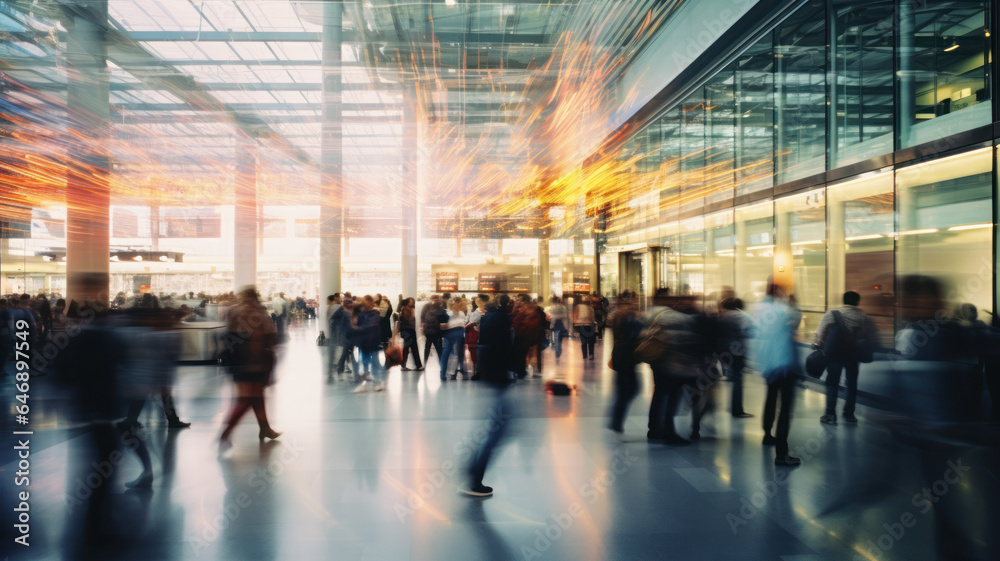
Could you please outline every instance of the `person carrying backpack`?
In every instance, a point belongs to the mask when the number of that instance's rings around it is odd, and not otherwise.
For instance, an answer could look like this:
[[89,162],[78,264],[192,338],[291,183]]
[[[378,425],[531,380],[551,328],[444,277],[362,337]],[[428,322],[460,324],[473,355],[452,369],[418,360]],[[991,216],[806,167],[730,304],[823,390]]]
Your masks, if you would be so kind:
[[817,330],[813,343],[814,348],[823,350],[827,358],[827,375],[826,410],[820,421],[825,424],[836,424],[836,405],[839,393],[841,373],[846,372],[847,395],[842,417],[844,421],[854,423],[858,421],[854,414],[857,394],[857,385],[860,361],[870,362],[870,358],[866,359],[863,355],[867,352],[864,347],[872,345],[877,335],[877,331],[872,320],[858,307],[860,296],[857,292],[849,291],[843,294],[843,305],[838,308],[827,311],[823,317]]

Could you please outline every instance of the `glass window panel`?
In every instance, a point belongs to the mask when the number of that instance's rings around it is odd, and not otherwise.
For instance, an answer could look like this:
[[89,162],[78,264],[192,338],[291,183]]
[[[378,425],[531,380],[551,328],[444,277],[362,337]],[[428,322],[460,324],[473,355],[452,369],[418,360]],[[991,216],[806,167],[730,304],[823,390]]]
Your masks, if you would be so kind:
[[699,88],[696,92],[687,98],[681,105],[681,128],[680,141],[682,150],[680,164],[681,197],[680,212],[701,209],[704,205],[705,132],[706,115],[704,93],[703,88]]
[[774,241],[773,222],[773,203],[769,201],[735,209],[735,283],[736,295],[746,302],[759,302],[765,294],[767,278],[773,274]]
[[706,204],[733,199],[735,144],[735,105],[733,72],[723,71],[710,80],[705,87],[705,172],[704,179]]
[[705,266],[705,256],[706,240],[704,228],[704,217],[698,217],[681,222],[679,282],[679,293],[687,295],[704,295],[706,291],[704,270]]
[[735,63],[737,134],[736,139],[736,174],[737,196],[771,188],[773,183],[774,135],[773,104],[773,56],[770,34],[745,52]]
[[894,306],[894,183],[891,171],[865,176],[828,187],[827,194],[828,247],[827,261],[828,307],[835,308],[841,304],[844,291],[854,291],[861,295],[860,308],[876,322],[883,339],[883,346],[892,346]]
[[918,145],[990,123],[992,119],[989,85],[989,56],[991,51],[989,33],[989,1],[956,1],[952,2],[901,2],[899,9],[898,67],[899,107],[899,135],[901,148]]
[[[927,275],[939,280],[947,286],[948,304],[972,303],[981,310],[992,311],[992,225],[993,165],[991,148],[984,148],[963,154],[899,169],[896,175],[897,228],[896,267],[900,278],[911,275]],[[908,304],[900,295],[901,317],[905,318]]]
[[680,163],[682,146],[681,127],[681,111],[679,107],[671,110],[656,122],[653,126],[659,129],[658,163],[659,207],[661,221],[675,220],[679,214],[682,182],[680,170]]
[[704,271],[705,279],[706,306],[714,306],[722,293],[731,293],[734,289],[735,226],[733,220],[733,211],[727,211],[709,216],[705,218],[705,267]]
[[832,43],[829,53],[829,59],[834,67],[831,73],[830,136],[830,168],[836,168],[893,152],[893,124],[894,98],[892,89],[894,25],[892,0],[850,1],[836,6],[831,26]]
[[825,189],[818,189],[775,200],[777,244],[774,261],[774,278],[784,286],[789,287],[799,309],[803,311],[803,320],[800,326],[800,338],[805,341],[818,327],[822,314],[826,309],[826,224]]
[[826,164],[826,46],[825,3],[810,3],[800,9],[775,30],[775,82],[777,183],[783,183],[822,172]]

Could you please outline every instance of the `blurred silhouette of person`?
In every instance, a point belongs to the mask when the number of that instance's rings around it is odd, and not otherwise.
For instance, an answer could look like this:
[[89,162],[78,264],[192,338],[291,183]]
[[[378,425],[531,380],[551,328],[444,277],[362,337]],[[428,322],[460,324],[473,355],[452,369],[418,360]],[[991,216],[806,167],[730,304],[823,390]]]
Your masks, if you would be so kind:
[[494,489],[482,483],[493,452],[502,441],[508,430],[515,414],[513,401],[508,397],[507,391],[512,381],[511,373],[513,350],[511,321],[508,310],[510,299],[507,295],[501,295],[496,302],[487,303],[485,312],[480,321],[480,335],[478,347],[481,380],[493,391],[493,400],[486,422],[486,436],[480,444],[471,461],[468,472],[469,478],[468,484],[458,489],[464,494],[477,497],[484,497],[492,495]]
[[329,334],[327,341],[328,350],[326,371],[328,380],[333,379],[335,372],[340,361],[341,355],[344,349],[345,337],[343,318],[345,312],[343,308],[341,296],[339,292],[332,295],[328,296],[326,312],[327,325],[326,329]]
[[236,387],[236,398],[225,427],[219,439],[219,449],[220,453],[232,447],[231,434],[241,417],[252,407],[259,425],[259,440],[274,439],[281,434],[272,429],[268,421],[265,408],[264,388],[272,382],[272,373],[275,362],[275,346],[277,342],[277,334],[275,326],[268,315],[267,310],[259,301],[259,296],[254,287],[247,287],[240,291],[240,302],[229,312],[227,320],[227,344],[231,346],[233,357],[229,369]]
[[380,340],[383,347],[387,344],[389,339],[393,334],[392,323],[393,307],[388,297],[378,294],[376,297],[376,304],[380,319]]
[[12,316],[7,299],[0,296],[0,379],[5,378],[5,366],[13,348],[14,348],[12,336]]
[[558,296],[553,295],[550,299],[550,305],[546,311],[549,317],[551,345],[555,356],[555,363],[559,366],[562,352],[562,341],[568,334],[569,315],[566,307]]
[[[372,386],[375,391],[383,391],[385,387],[385,369],[379,359],[380,341],[380,321],[379,310],[374,298],[367,294],[361,301],[361,309],[357,314],[352,324],[355,338],[355,344],[359,351],[362,368],[367,372],[371,372]],[[358,387],[356,391],[366,391],[368,380],[362,380],[362,384]]]
[[407,366],[408,357],[412,353],[417,371],[423,370],[417,338],[415,307],[415,300],[412,298],[405,298],[401,302],[398,308],[399,317],[395,327],[396,332],[402,340],[402,346],[403,356],[401,370],[406,371],[410,370]]
[[573,309],[573,319],[574,327],[580,337],[581,343],[581,347],[584,360],[594,360],[594,353],[596,341],[596,319],[587,294],[583,294]]
[[527,294],[519,294],[515,299],[511,321],[514,332],[514,371],[519,378],[524,378],[528,375],[527,366],[528,355],[532,346],[536,345],[540,337],[540,324],[537,306]]
[[[653,373],[654,389],[650,404],[647,440],[661,441],[669,445],[689,445],[691,441],[680,437],[676,431],[674,419],[683,394],[683,389],[686,377],[684,370],[692,366],[685,352],[676,344],[672,344],[663,356],[649,363]],[[652,298],[652,307],[646,312],[644,323],[650,327],[655,327],[667,333],[669,341],[683,340],[689,333],[693,333],[694,324],[687,315],[669,306],[670,301],[669,288],[659,288]]]
[[744,389],[743,376],[746,360],[746,340],[752,328],[752,318],[743,309],[743,300],[733,297],[726,297],[720,304],[721,312],[717,322],[718,330],[718,338],[722,355],[731,359],[722,361],[725,373],[732,383],[731,405],[730,412],[733,417],[740,418],[749,418],[754,416],[745,411],[743,405],[743,395]]
[[[798,359],[794,343],[794,333],[802,316],[794,310],[785,299],[783,288],[769,277],[764,300],[755,309],[756,360],[768,385],[763,415],[764,445],[776,445],[775,464],[781,466],[798,466],[802,460],[789,454],[788,438],[794,401],[797,375],[799,370]],[[778,416],[776,433],[772,435],[779,395],[781,400],[780,412]]]
[[466,345],[469,351],[470,359],[472,363],[472,380],[478,380],[478,352],[479,330],[481,318],[485,311],[485,306],[489,300],[489,296],[485,294],[480,294],[473,300],[475,308],[469,317],[465,332]]
[[37,295],[32,304],[32,308],[39,320],[40,328],[40,335],[43,337],[50,337],[53,319],[51,306],[48,297],[41,293]]
[[597,338],[603,340],[604,333],[609,317],[609,303],[607,299],[597,291],[594,291],[591,299],[591,303],[595,319],[595,329]]
[[439,361],[443,351],[443,344],[440,326],[441,322],[439,316],[443,309],[441,298],[439,295],[434,294],[428,303],[423,306],[420,315],[422,332],[425,338],[423,363],[427,365],[430,355],[430,351],[432,347],[436,350]]
[[469,378],[464,363],[464,346],[465,330],[467,323],[467,311],[465,301],[459,297],[454,297],[449,304],[448,308],[441,318],[443,320],[440,327],[443,337],[443,353],[440,360],[440,377],[442,381],[448,379],[447,371],[451,354],[455,354],[457,361],[456,372],[450,376],[450,380],[455,380],[460,372],[465,380]]
[[156,394],[161,398],[169,429],[188,428],[190,423],[181,421],[177,414],[172,395],[176,361],[180,353],[181,340],[178,332],[174,330],[174,312],[160,308],[155,296],[144,293],[136,308],[128,310],[129,328],[124,330],[128,340],[125,371],[132,392],[127,418],[117,425],[120,430],[126,431],[132,428],[141,428],[138,418],[150,394]]
[[861,340],[873,340],[877,336],[874,322],[859,308],[860,296],[857,292],[849,291],[843,294],[843,306],[826,312],[820,322],[812,344],[814,348],[824,350],[828,359],[826,387],[826,410],[820,421],[826,424],[837,424],[836,405],[839,395],[840,381],[842,372],[846,374],[847,393],[842,417],[844,421],[854,423],[858,421],[854,415],[856,403],[859,368],[858,345]]
[[637,363],[635,351],[643,325],[639,315],[637,297],[630,291],[626,291],[618,300],[618,305],[615,311],[611,314],[610,321],[613,337],[612,356],[609,364],[615,372],[615,386],[616,392],[611,414],[610,429],[620,441],[624,441],[624,424],[629,405],[639,390],[639,383],[636,369]]
[[356,304],[353,298],[345,294],[342,301],[342,308],[335,316],[331,316],[331,321],[339,324],[338,338],[342,343],[340,355],[336,368],[337,375],[353,374],[357,371],[360,375],[355,357],[355,349],[356,337],[352,326],[357,315]]

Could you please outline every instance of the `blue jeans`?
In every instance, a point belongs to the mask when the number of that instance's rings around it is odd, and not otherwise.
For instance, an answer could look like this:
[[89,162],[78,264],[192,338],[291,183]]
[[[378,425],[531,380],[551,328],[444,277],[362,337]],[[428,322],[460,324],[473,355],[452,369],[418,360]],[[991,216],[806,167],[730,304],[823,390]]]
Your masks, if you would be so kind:
[[377,349],[373,351],[360,351],[362,364],[366,370],[370,368],[370,371],[375,381],[380,383],[385,381],[386,375],[385,377],[386,372],[378,357],[380,350]]
[[457,370],[465,374],[464,359],[462,348],[464,340],[464,330],[458,329],[452,329],[444,333],[444,344],[440,362],[440,375],[442,379],[446,379],[448,363],[452,352],[456,353],[458,362],[458,366]]
[[557,360],[561,357],[562,351],[562,340],[563,332],[561,328],[553,328],[550,333],[551,339],[551,345],[553,349],[555,356]]

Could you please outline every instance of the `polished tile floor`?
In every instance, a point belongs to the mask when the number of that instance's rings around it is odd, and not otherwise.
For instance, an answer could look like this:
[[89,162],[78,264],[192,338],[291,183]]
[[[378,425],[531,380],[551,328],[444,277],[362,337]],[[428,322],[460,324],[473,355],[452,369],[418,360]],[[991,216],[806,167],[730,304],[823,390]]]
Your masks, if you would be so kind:
[[[745,407],[759,416],[733,420],[721,406],[704,421],[701,440],[688,447],[669,447],[644,440],[651,377],[643,373],[643,393],[633,404],[625,430],[630,442],[617,443],[605,429],[614,376],[604,365],[607,349],[599,349],[597,360],[583,363],[576,340],[567,341],[560,367],[547,352],[544,378],[559,377],[579,387],[571,397],[547,396],[539,378],[517,384],[511,392],[521,406],[515,429],[488,471],[486,482],[497,490],[491,499],[470,499],[455,493],[463,465],[484,424],[489,392],[473,381],[441,382],[433,368],[422,374],[392,370],[385,393],[352,393],[352,384],[325,380],[320,349],[313,344],[315,330],[307,326],[293,330],[278,365],[278,382],[269,392],[269,413],[273,426],[284,433],[279,440],[258,446],[256,424],[249,414],[234,435],[235,448],[219,459],[215,444],[232,390],[223,370],[207,366],[181,367],[175,392],[180,416],[194,423],[190,429],[167,431],[157,404],[148,404],[141,420],[156,472],[152,491],[126,491],[122,483],[138,475],[140,467],[133,453],[109,480],[117,507],[111,518],[120,546],[88,558],[243,560],[562,560],[767,560],[935,559],[932,515],[910,503],[922,486],[920,474],[909,468],[916,456],[894,442],[863,406],[859,408],[860,425],[820,426],[823,397],[816,391],[800,389],[790,440],[805,461],[798,469],[775,468],[772,449],[761,447],[760,413],[764,386],[749,375]],[[67,473],[85,436],[59,419],[59,392],[40,377],[35,385],[35,419],[31,473],[31,547],[11,545],[12,462],[2,466],[3,558],[67,559],[68,510],[81,482]],[[885,526],[912,512],[917,522],[885,548]],[[683,434],[690,430],[686,412],[676,419]],[[728,404],[729,384],[720,383],[720,402]],[[11,450],[10,426],[4,426],[3,449]],[[5,406],[11,403],[8,376],[3,393]]]

